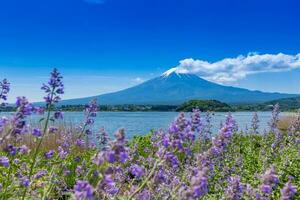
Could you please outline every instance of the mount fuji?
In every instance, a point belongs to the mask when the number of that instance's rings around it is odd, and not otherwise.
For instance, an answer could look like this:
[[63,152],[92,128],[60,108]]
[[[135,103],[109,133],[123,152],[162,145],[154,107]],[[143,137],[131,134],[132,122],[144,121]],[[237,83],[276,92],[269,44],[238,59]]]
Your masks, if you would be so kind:
[[116,92],[90,97],[66,100],[60,102],[60,105],[79,105],[88,103],[91,99],[96,98],[99,104],[104,105],[138,104],[151,105],[177,105],[189,100],[195,99],[208,100],[217,100],[228,103],[258,103],[284,98],[294,97],[298,95],[293,94],[273,93],[249,90],[236,87],[220,85],[203,79],[194,74],[179,73],[171,69],[157,77],[133,87]]

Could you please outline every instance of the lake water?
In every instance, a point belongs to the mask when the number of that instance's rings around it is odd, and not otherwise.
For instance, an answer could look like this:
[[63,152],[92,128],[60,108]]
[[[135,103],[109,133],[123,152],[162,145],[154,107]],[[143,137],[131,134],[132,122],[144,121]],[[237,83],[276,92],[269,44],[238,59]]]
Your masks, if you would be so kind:
[[[95,121],[94,127],[97,129],[98,128],[104,127],[111,136],[116,130],[120,128],[124,128],[126,133],[126,137],[129,138],[133,137],[135,135],[142,135],[147,133],[151,130],[157,130],[161,128],[164,129],[168,128],[169,124],[175,119],[178,114],[177,112],[99,112]],[[250,127],[253,114],[253,112],[235,112],[231,114],[237,122],[239,126],[239,130],[245,130],[247,126]],[[84,117],[83,112],[64,112],[64,120],[67,124],[71,123],[74,125],[79,124],[83,121]],[[260,131],[264,131],[264,129],[268,130],[268,123],[271,117],[271,112],[258,112],[258,116],[260,121],[259,126]],[[220,123],[224,121],[227,113],[215,113],[212,117],[213,132],[216,134],[220,126]],[[35,121],[37,119],[34,115],[31,120]],[[281,113],[281,115],[287,115],[290,113]],[[5,115],[5,113],[0,113],[0,115]],[[204,112],[202,115],[204,116]]]

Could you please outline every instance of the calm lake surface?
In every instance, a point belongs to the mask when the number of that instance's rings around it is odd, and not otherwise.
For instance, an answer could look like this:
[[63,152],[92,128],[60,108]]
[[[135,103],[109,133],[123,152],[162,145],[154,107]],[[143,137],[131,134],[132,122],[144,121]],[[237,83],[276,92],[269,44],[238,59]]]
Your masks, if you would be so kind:
[[[135,135],[141,135],[149,133],[150,130],[167,129],[170,123],[175,119],[178,114],[177,112],[99,112],[95,121],[94,127],[97,129],[104,127],[111,136],[114,132],[120,128],[124,128],[126,132],[126,137],[131,138]],[[254,112],[235,112],[231,114],[237,122],[239,126],[239,130],[246,130],[246,126],[251,127],[251,120]],[[76,125],[80,124],[83,120],[84,116],[82,112],[64,112],[64,119],[65,123],[69,124]],[[271,117],[271,112],[258,112],[259,120],[260,120],[259,127],[260,131],[268,130],[268,123]],[[227,113],[220,113],[216,112],[212,117],[213,132],[216,134],[220,126],[220,123],[224,121]],[[37,121],[38,117],[33,115],[30,120]],[[281,116],[288,115],[291,113],[281,113]],[[0,113],[0,115],[9,115],[9,113]],[[186,115],[190,115],[187,112]],[[204,116],[204,112],[202,115]]]

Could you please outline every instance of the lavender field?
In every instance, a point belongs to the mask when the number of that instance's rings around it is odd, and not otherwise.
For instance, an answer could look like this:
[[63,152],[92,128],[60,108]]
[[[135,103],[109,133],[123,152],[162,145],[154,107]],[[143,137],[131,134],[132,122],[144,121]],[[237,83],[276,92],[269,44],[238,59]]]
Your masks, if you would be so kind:
[[[253,113],[247,124],[238,125],[239,115],[228,113],[217,126],[213,120],[214,116],[209,112],[203,113],[196,109],[191,113],[176,113],[177,117],[173,121],[159,129],[158,125],[153,125],[153,131],[134,136],[131,131],[128,138],[126,129],[119,129],[107,131],[99,126],[98,117],[101,113],[97,107],[97,102],[93,100],[86,106],[81,122],[75,120],[69,123],[64,123],[66,115],[54,107],[64,93],[63,77],[55,68],[51,74],[49,81],[41,87],[45,95],[46,107],[37,107],[32,104],[24,97],[18,97],[16,102],[17,110],[14,114],[1,114],[0,123],[0,199],[75,199],[79,200],[106,199],[132,200],[169,199],[187,200],[198,199],[224,199],[228,200],[249,199],[265,200],[272,199],[288,200],[293,199],[300,199],[299,189],[300,185],[300,112],[283,128],[279,125],[282,119],[279,105],[274,105],[273,113],[268,113],[268,120],[261,118],[262,114]],[[12,85],[5,78],[0,84],[0,92],[1,106],[5,106],[6,100]],[[30,123],[34,115],[34,123]]]

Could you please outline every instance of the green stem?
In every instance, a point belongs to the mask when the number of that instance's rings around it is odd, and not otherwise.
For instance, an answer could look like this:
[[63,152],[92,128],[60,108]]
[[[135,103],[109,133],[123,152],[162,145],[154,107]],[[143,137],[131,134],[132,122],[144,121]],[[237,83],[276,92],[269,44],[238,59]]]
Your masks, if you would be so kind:
[[[34,156],[33,157],[33,161],[31,165],[30,170],[29,176],[28,178],[30,182],[32,177],[34,168],[36,163],[37,156],[39,152],[40,147],[42,143],[42,142],[47,130],[50,118],[51,110],[52,100],[54,93],[55,88],[53,88],[51,92],[51,98],[50,96],[51,101],[50,102],[47,106],[47,117],[45,123],[44,129],[43,130],[43,134],[39,141],[38,145],[35,150]],[[27,192],[27,187],[25,187],[23,194],[21,199],[24,200]]]
[[161,162],[160,160],[156,160],[156,162],[155,162],[153,167],[146,179],[145,179],[138,189],[137,189],[130,195],[129,200],[132,199],[133,199],[133,197],[145,187],[150,179],[151,179],[154,174],[157,167]]
[[[8,189],[9,183],[9,182],[8,180],[5,184],[5,187],[3,195],[3,199],[6,199],[6,194]],[[8,179],[10,179],[10,176],[12,172],[12,163],[9,168]]]
[[[53,186],[53,181],[54,167],[53,167],[50,174],[50,185],[48,189],[47,188],[46,192],[44,192],[42,199],[43,200],[44,200],[48,197],[52,190]],[[61,166],[61,173],[63,169],[62,168],[62,163]]]

